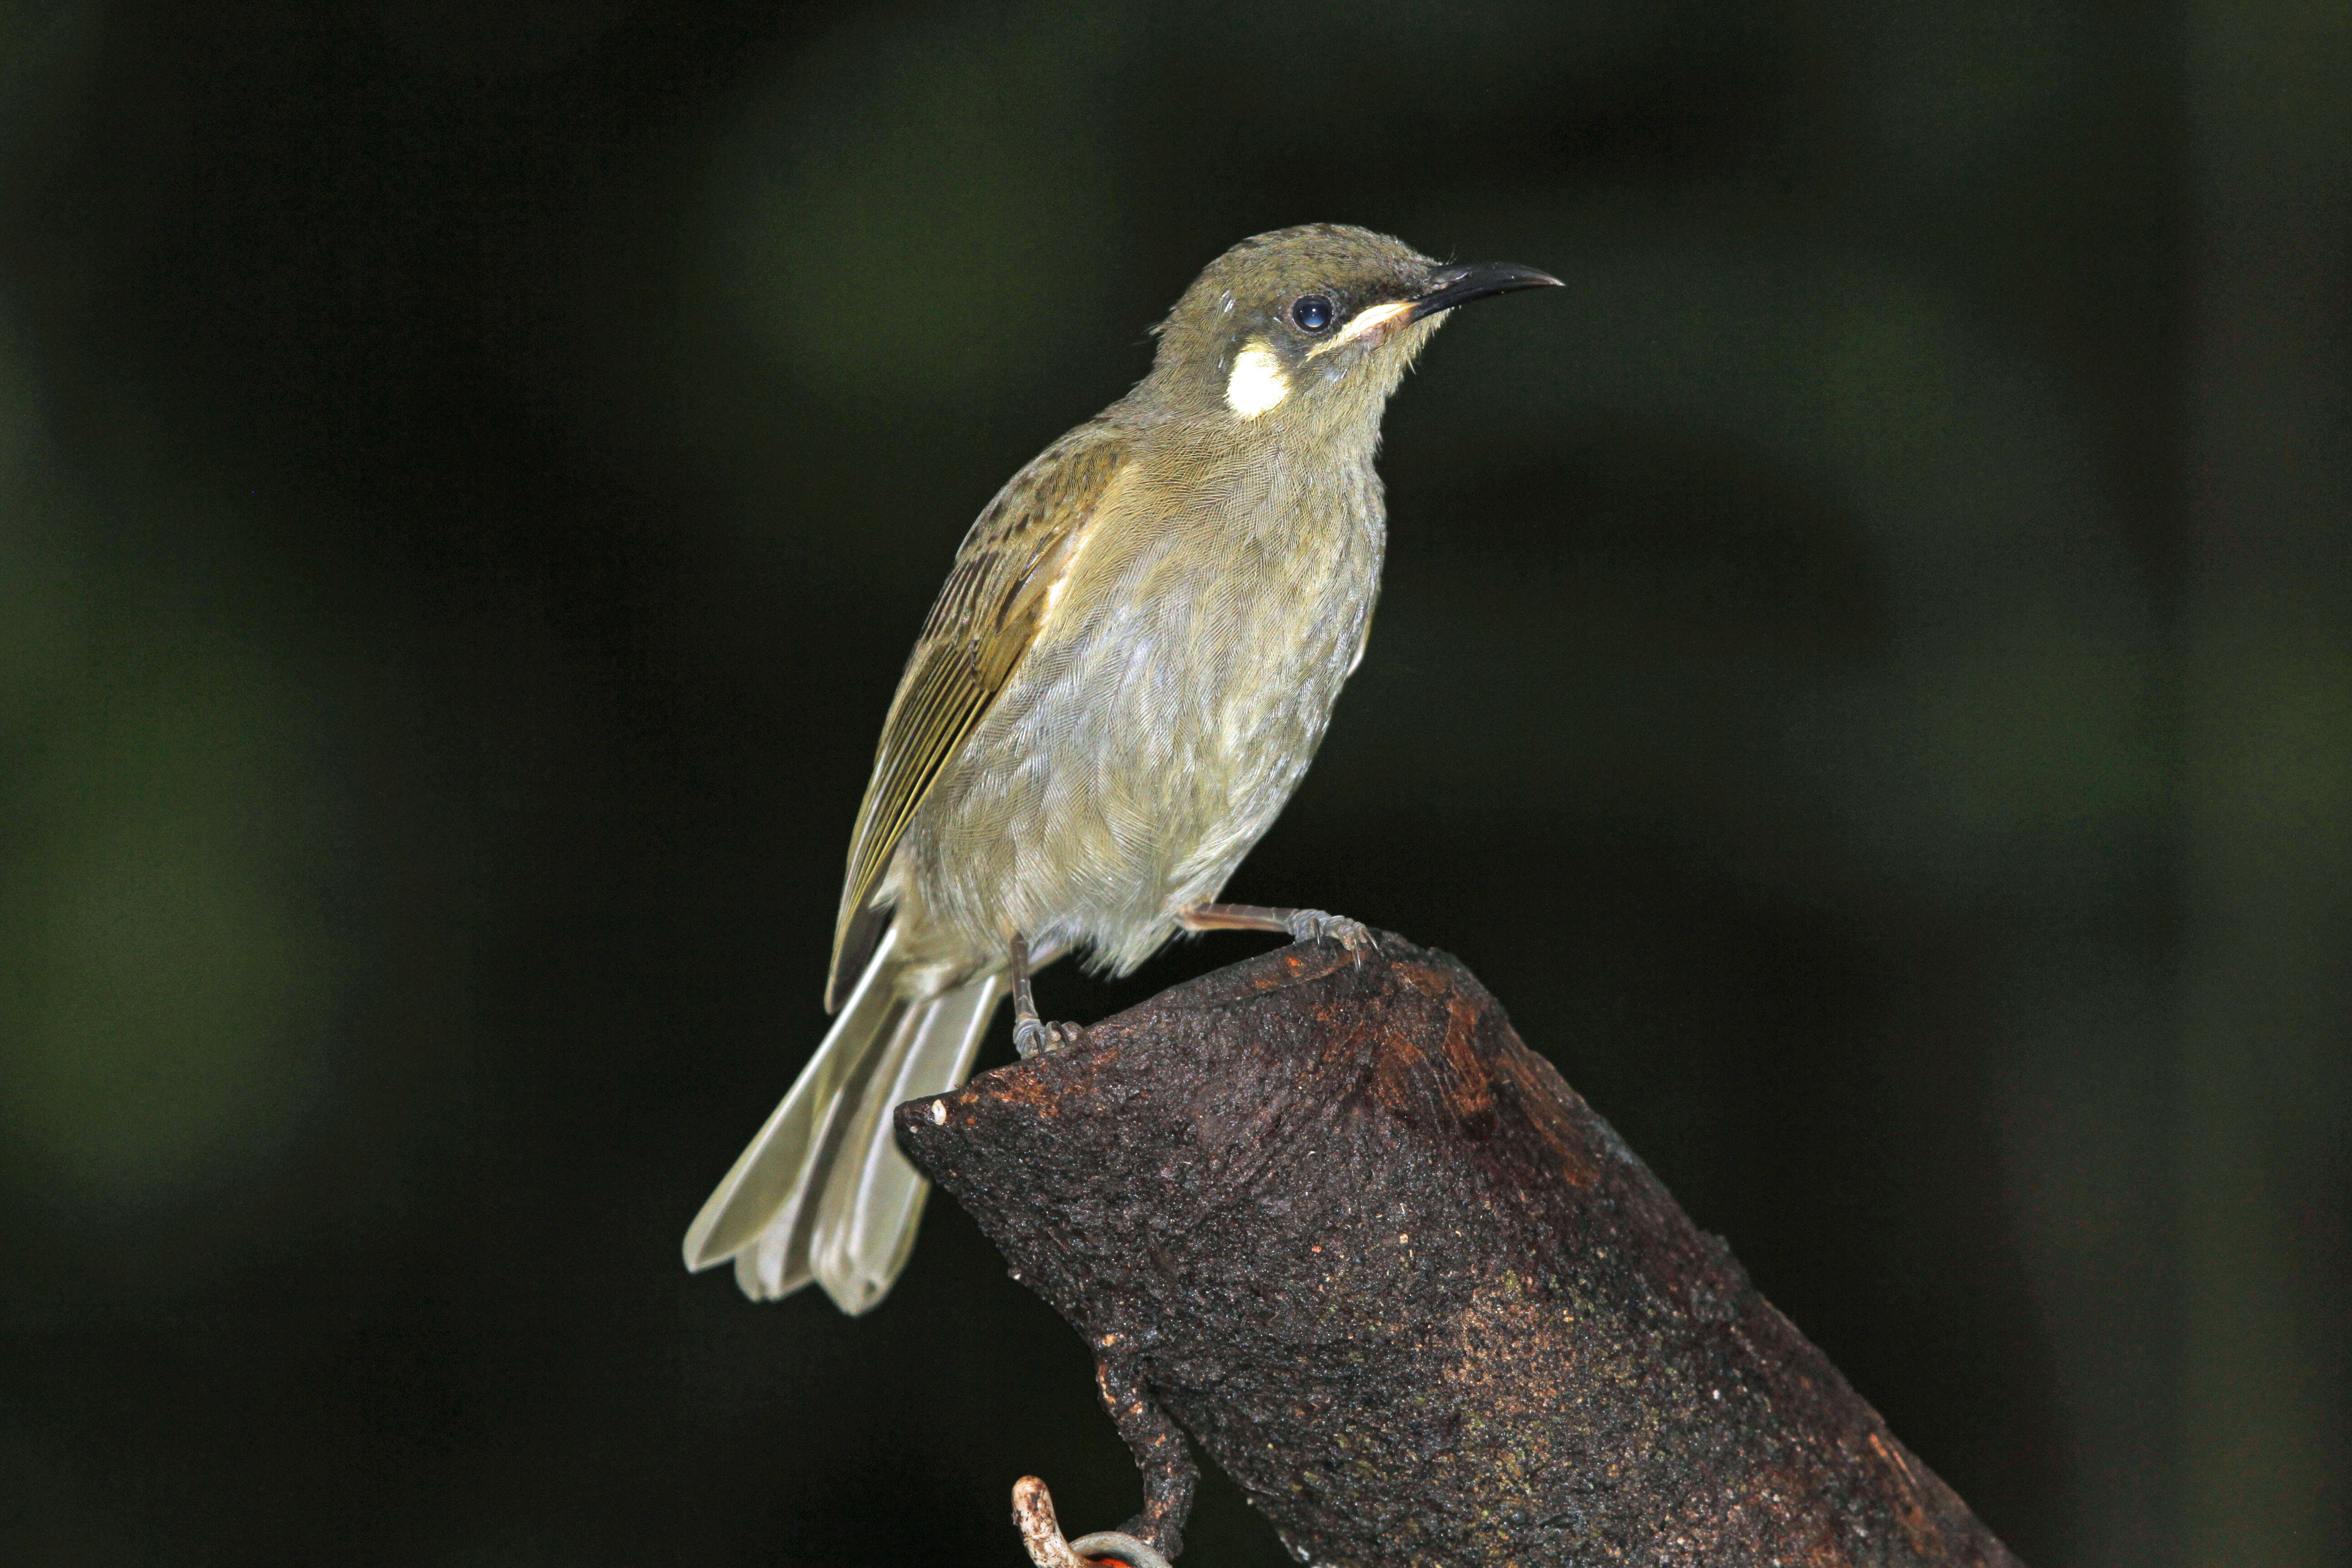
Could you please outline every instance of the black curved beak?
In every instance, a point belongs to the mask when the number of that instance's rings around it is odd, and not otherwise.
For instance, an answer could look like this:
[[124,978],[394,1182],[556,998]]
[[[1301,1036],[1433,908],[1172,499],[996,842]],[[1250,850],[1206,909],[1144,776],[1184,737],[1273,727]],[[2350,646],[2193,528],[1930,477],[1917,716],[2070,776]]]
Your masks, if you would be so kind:
[[1407,320],[1418,321],[1467,302],[1514,290],[1561,286],[1559,279],[1532,268],[1507,264],[1481,264],[1444,268],[1432,275],[1433,290],[1416,300]]

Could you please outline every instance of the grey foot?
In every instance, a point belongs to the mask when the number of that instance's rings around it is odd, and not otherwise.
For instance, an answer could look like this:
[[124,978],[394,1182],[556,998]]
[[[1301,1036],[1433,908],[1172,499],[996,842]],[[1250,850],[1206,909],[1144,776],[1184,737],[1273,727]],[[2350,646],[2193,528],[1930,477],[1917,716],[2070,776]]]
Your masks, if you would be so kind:
[[1049,1023],[1033,1017],[1015,1020],[1013,1041],[1018,1055],[1024,1058],[1044,1052],[1056,1050],[1077,1042],[1083,1035],[1083,1027],[1074,1024]]
[[1328,938],[1338,942],[1347,952],[1360,956],[1376,946],[1370,930],[1359,921],[1317,910],[1300,910],[1292,912],[1285,923],[1294,942],[1304,942]]

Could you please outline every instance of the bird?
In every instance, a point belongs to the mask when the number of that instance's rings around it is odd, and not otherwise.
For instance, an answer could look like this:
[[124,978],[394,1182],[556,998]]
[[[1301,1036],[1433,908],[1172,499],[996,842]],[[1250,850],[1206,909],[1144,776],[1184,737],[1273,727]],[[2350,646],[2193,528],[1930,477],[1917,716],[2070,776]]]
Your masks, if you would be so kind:
[[1066,1046],[1077,1031],[1039,1018],[1029,986],[1034,970],[1079,949],[1097,971],[1128,973],[1181,931],[1259,930],[1361,946],[1365,928],[1323,911],[1217,903],[1219,892],[1299,784],[1366,643],[1385,551],[1385,505],[1375,460],[1386,402],[1447,313],[1463,303],[1559,281],[1525,266],[1443,264],[1385,235],[1347,225],[1312,223],[1244,238],[1205,267],[1159,326],[1151,369],[1127,395],[1054,442],[1003,486],[970,527],[897,688],[852,835],[824,1001],[836,1020],[804,1070],[700,1210],[683,1243],[689,1270],[733,1260],[739,1287],[755,1300],[782,1298],[814,1279],[845,1313],[862,1314],[881,1301],[907,1262],[929,1185],[892,1143],[892,1106],[961,1084],[1007,990],[1021,1055]]

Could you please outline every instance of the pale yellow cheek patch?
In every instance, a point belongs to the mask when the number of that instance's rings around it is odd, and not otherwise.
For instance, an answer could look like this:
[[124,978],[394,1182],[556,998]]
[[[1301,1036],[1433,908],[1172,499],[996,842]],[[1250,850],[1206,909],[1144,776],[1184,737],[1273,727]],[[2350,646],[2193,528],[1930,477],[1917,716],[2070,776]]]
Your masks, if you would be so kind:
[[1255,418],[1281,403],[1290,393],[1290,382],[1271,349],[1254,342],[1236,356],[1224,395],[1229,407],[1243,418]]

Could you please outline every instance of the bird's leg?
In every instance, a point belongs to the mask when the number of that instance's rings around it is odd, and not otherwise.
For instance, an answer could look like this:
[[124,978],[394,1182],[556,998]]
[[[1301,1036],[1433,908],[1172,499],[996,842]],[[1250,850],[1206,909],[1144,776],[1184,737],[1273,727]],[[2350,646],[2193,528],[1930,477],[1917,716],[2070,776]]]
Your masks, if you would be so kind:
[[1078,1025],[1048,1024],[1040,1019],[1033,997],[1028,945],[1024,937],[1016,931],[1011,938],[1009,945],[1014,1013],[1013,1039],[1017,1054],[1024,1058],[1041,1051],[1056,1049],[1076,1042],[1083,1032]]
[[1235,904],[1206,903],[1179,911],[1177,920],[1188,931],[1234,930],[1258,931],[1286,934],[1298,943],[1328,937],[1339,942],[1349,952],[1360,955],[1376,946],[1370,930],[1356,920],[1317,910],[1277,908]]

